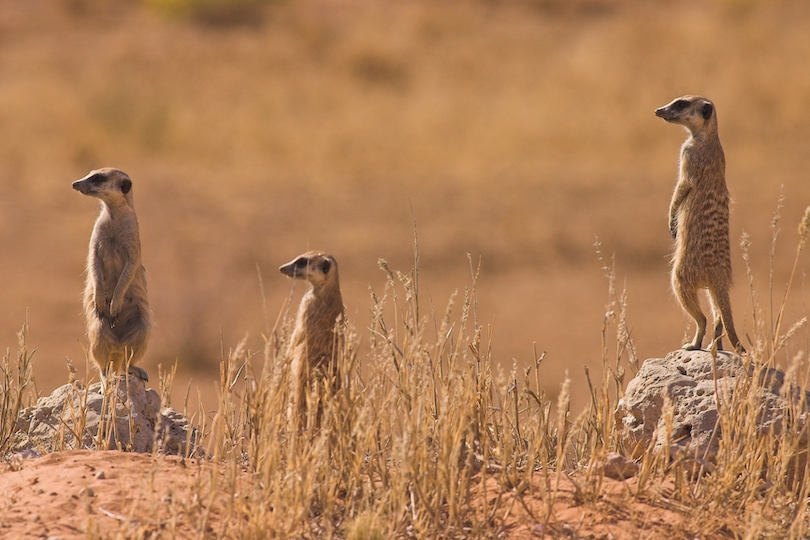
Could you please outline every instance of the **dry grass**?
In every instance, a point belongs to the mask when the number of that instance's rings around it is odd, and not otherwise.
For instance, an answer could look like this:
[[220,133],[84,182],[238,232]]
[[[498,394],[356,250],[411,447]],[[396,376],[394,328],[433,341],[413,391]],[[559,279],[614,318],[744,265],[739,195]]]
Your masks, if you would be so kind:
[[0,365],[2,376],[0,383],[0,454],[6,455],[12,443],[12,439],[18,428],[16,423],[19,411],[30,405],[37,393],[34,379],[32,362],[34,351],[29,351],[27,343],[28,320],[18,333],[18,351],[15,362],[11,358],[11,354],[8,349]]

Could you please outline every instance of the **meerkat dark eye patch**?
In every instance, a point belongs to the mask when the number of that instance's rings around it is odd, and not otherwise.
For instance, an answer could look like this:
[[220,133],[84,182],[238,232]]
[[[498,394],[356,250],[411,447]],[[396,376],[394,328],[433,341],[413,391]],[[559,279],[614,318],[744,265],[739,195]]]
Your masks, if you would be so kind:
[[673,109],[680,111],[688,107],[689,103],[688,101],[684,100],[679,100],[674,103],[673,104]]
[[702,118],[703,116],[704,120],[706,120],[710,119],[713,113],[713,105],[709,103],[705,103],[701,109]]
[[303,257],[302,257],[298,259],[297,259],[294,264],[297,269],[302,269],[306,267],[308,263],[307,259]]
[[121,185],[121,189],[122,193],[126,194],[130,192],[132,185],[132,184],[131,180],[127,179],[126,179],[122,181]]
[[102,175],[100,174],[96,174],[89,178],[89,182],[94,185],[99,185],[103,183],[105,179],[106,178]]
[[331,267],[331,263],[329,260],[325,260],[322,265],[322,270],[324,274],[327,274],[329,271]]

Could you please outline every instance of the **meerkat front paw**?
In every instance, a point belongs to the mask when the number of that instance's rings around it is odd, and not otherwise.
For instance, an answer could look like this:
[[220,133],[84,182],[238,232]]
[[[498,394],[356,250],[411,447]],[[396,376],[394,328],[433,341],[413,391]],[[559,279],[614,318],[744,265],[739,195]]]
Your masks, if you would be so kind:
[[110,317],[114,319],[119,313],[120,311],[120,303],[115,301],[116,300],[111,300],[109,308]]
[[105,299],[98,296],[96,296],[95,301],[95,310],[100,318],[107,310],[107,304]]

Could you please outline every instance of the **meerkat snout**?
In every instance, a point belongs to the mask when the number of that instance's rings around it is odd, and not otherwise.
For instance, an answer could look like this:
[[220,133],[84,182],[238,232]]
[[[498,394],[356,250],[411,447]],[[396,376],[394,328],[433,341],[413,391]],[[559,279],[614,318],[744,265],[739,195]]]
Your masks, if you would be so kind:
[[130,193],[132,186],[132,181],[126,173],[117,169],[107,168],[93,171],[83,178],[72,183],[72,188],[83,194],[99,198],[103,200],[118,197],[123,197],[131,200],[131,197],[125,197]]
[[319,286],[331,279],[336,272],[331,272],[334,266],[336,270],[336,264],[333,257],[324,253],[316,252],[309,252],[280,267],[279,270],[284,274],[290,277],[298,279],[304,279],[310,283],[315,287]]
[[655,115],[671,123],[681,124],[694,135],[708,124],[712,119],[714,112],[714,104],[701,96],[685,96],[676,99],[666,105],[655,110]]

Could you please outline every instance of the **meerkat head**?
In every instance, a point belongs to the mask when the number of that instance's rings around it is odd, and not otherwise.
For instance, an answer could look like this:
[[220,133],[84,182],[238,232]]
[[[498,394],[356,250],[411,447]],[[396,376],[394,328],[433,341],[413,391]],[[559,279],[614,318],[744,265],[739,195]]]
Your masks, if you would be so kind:
[[108,204],[112,204],[123,201],[132,206],[132,182],[128,175],[120,170],[112,168],[102,168],[91,172],[83,178],[72,183],[72,187],[81,193],[87,195],[97,198]]
[[295,279],[303,279],[308,281],[316,290],[328,283],[334,283],[337,279],[337,265],[336,260],[332,256],[322,252],[314,251],[310,251],[295,258],[295,259],[279,268],[280,272]]
[[655,110],[655,114],[667,122],[681,124],[694,135],[709,126],[716,125],[716,117],[715,108],[712,102],[704,97],[692,95],[688,95],[676,99],[664,106]]

